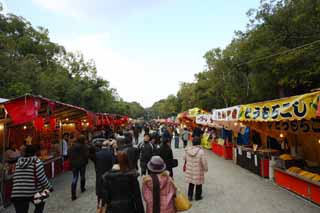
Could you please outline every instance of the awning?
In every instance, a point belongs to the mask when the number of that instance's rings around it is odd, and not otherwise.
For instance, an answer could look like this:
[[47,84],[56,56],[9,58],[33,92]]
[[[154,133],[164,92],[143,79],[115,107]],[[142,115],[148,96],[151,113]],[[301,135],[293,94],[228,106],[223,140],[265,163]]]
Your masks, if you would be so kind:
[[252,104],[242,105],[240,110],[239,119],[241,121],[269,122],[280,121],[287,121],[302,120],[304,119],[309,120],[313,118],[316,118],[317,114],[318,104],[320,100],[320,92],[315,92],[302,95],[296,96],[280,99]]
[[5,108],[6,109],[11,120],[11,124],[16,125],[35,121],[37,122],[44,118],[52,118],[62,120],[72,121],[84,119],[88,119],[88,123],[93,125],[95,121],[94,115],[93,115],[88,111],[83,108],[64,103],[58,101],[54,101],[40,96],[27,95],[21,97],[15,98],[3,103]]

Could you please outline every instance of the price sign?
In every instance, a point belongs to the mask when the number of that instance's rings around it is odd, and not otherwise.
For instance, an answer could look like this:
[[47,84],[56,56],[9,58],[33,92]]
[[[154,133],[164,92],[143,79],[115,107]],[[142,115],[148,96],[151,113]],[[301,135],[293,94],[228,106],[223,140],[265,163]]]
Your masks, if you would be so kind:
[[239,146],[238,148],[238,154],[241,155],[242,155],[242,150]]
[[255,166],[258,166],[257,154],[256,156],[255,154],[254,158]]
[[251,157],[251,152],[247,152],[247,158],[250,159],[251,159],[252,155]]

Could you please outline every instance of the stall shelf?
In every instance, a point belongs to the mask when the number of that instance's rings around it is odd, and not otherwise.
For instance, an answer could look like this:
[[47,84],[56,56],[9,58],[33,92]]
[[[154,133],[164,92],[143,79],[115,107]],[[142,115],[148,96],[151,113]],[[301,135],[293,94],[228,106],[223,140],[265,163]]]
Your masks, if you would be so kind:
[[306,178],[300,176],[296,174],[288,172],[284,170],[278,168],[274,168],[275,172],[275,182],[280,186],[301,196],[319,205],[320,205],[320,183],[318,182],[312,181]]

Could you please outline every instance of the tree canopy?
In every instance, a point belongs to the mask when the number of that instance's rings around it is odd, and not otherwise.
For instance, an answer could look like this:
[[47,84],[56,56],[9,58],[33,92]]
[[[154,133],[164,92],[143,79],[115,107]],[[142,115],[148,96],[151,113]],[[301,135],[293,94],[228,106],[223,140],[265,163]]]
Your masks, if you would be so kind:
[[[224,49],[216,48],[207,51],[204,55],[206,63],[205,70],[195,75],[195,83],[182,83],[176,96],[178,103],[168,114],[194,107],[200,107],[208,110],[252,102],[267,100],[310,92],[311,89],[320,88],[320,0],[261,0],[260,8],[256,9],[250,9],[247,14],[250,20],[245,31],[236,31],[234,38]],[[161,111],[156,103],[150,110],[161,115]],[[175,104],[167,100],[161,100],[162,104]]]
[[63,46],[53,42],[50,40],[48,30],[42,27],[33,27],[31,23],[26,20],[22,17],[11,14],[2,14],[0,5],[0,71],[1,75],[0,82],[0,97],[5,98],[12,98],[29,93],[42,96],[83,107],[96,112],[107,112],[128,115],[135,118],[143,116],[144,110],[140,104],[135,102],[129,103],[117,99],[113,95],[116,89],[110,88],[108,81],[98,76],[96,66],[93,60],[86,60],[81,52],[67,52]]

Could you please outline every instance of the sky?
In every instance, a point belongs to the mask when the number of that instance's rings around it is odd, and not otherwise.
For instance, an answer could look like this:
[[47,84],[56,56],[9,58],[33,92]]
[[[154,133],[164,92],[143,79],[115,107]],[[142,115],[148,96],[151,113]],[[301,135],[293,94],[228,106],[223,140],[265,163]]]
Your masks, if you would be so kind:
[[218,47],[223,48],[231,42],[235,30],[244,30],[249,20],[245,13],[251,8],[258,8],[260,0],[128,0],[0,0],[3,4],[5,12],[9,12],[22,16],[31,22],[33,26],[41,26],[48,29],[51,40],[66,47],[67,51],[81,51],[87,59],[92,59],[97,63],[98,75],[109,81],[111,87],[116,89],[121,97],[126,101],[137,101],[145,107],[149,107],[155,102],[177,92],[181,82],[193,82],[195,74],[204,70],[205,63],[203,56],[208,50]]

